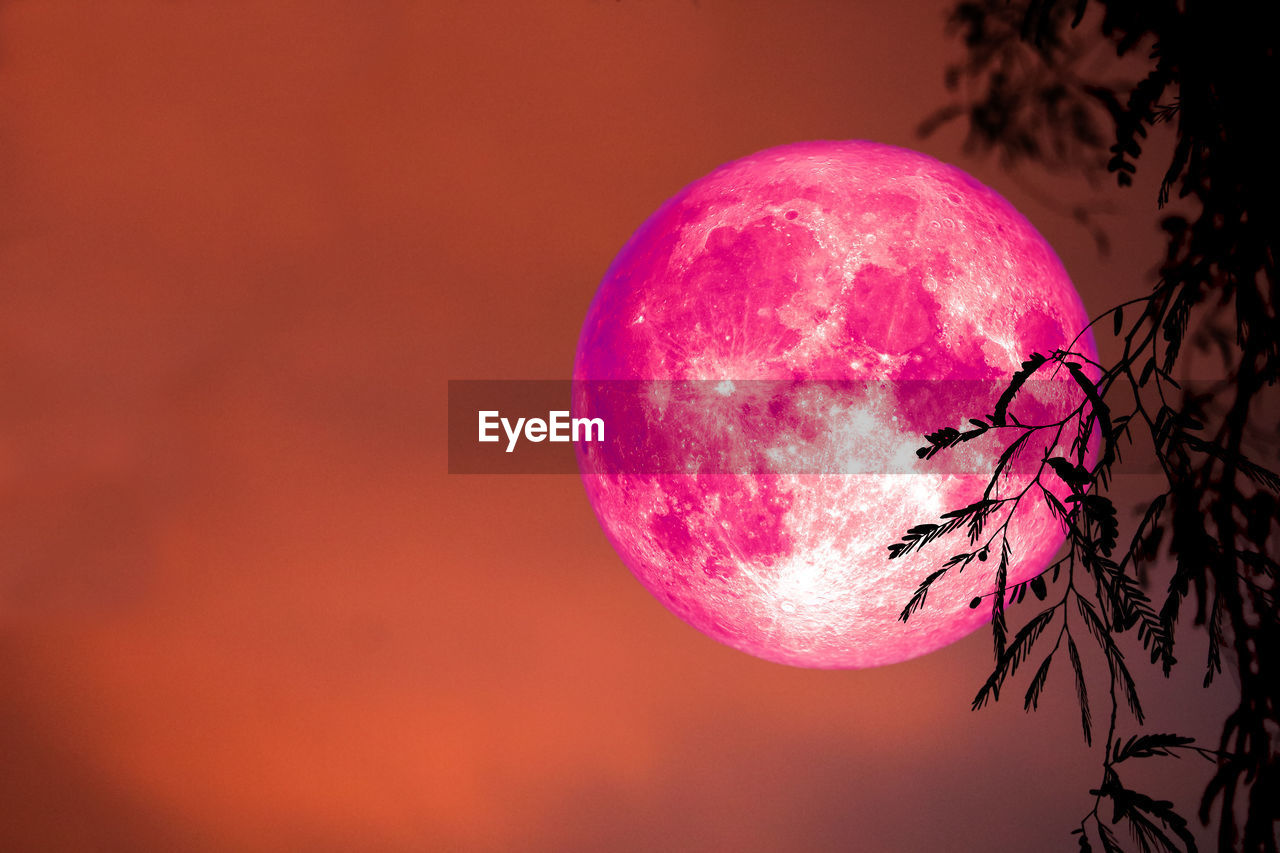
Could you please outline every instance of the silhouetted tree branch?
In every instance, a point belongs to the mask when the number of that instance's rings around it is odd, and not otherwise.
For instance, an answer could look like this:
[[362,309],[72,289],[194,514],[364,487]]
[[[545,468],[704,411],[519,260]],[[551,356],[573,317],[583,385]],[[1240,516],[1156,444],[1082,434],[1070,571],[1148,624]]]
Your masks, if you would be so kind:
[[[1276,852],[1280,802],[1280,722],[1280,622],[1276,594],[1280,565],[1273,556],[1280,523],[1280,476],[1275,473],[1277,421],[1269,392],[1280,376],[1280,327],[1275,263],[1280,191],[1270,126],[1276,110],[1278,12],[1274,3],[1182,0],[967,0],[955,6],[949,23],[965,42],[965,59],[947,70],[946,84],[957,98],[922,123],[922,134],[963,118],[970,150],[996,153],[1007,166],[1026,162],[1089,174],[1112,173],[1119,187],[1131,186],[1150,129],[1169,122],[1176,139],[1155,202],[1162,208],[1174,194],[1194,209],[1193,217],[1166,216],[1167,248],[1157,281],[1148,293],[1102,312],[1124,349],[1112,365],[1092,364],[1073,348],[1031,356],[1012,379],[1002,405],[964,432],[949,427],[930,434],[918,455],[927,459],[992,428],[1019,432],[993,472],[984,500],[911,530],[889,549],[891,559],[967,525],[973,552],[952,557],[924,581],[902,613],[903,620],[924,604],[929,584],[998,548],[1001,559],[991,600],[996,665],[974,700],[975,709],[998,697],[1006,680],[1054,636],[1024,695],[1025,708],[1036,708],[1052,661],[1064,642],[1073,669],[1085,741],[1093,741],[1093,721],[1079,646],[1091,638],[1108,667],[1110,704],[1101,778],[1091,808],[1075,831],[1081,850],[1120,851],[1116,826],[1123,821],[1137,850],[1195,850],[1195,840],[1172,805],[1124,786],[1117,768],[1128,761],[1193,751],[1217,765],[1198,812],[1207,825],[1217,809],[1218,849]],[[1228,665],[1240,681],[1240,703],[1227,719],[1216,751],[1179,735],[1141,732],[1117,738],[1121,704],[1140,728],[1144,720],[1137,689],[1116,637],[1131,630],[1166,677],[1176,665],[1175,632],[1187,609],[1208,634],[1205,686]],[[1068,554],[1036,578],[1007,589],[1008,520],[1028,497],[1046,501],[1068,535]],[[1112,468],[1142,432],[1166,480],[1121,551],[1116,509],[1107,496]],[[1084,392],[1082,404],[1059,423],[1030,426],[1007,422],[1008,403],[1032,374],[1066,369]],[[1036,430],[1054,430],[1054,439],[1030,482],[1016,494],[1001,496],[1008,461]],[[1101,78],[1088,68],[1100,48],[1116,58],[1146,53],[1144,73],[1132,84]],[[1005,607],[1023,601],[1027,591],[1048,602],[1050,583],[1062,591],[1009,640]],[[1175,380],[1211,353],[1225,379],[1206,388]],[[1162,589],[1153,589],[1152,565],[1166,555],[1174,564]],[[1053,476],[1071,489],[1061,502],[1046,485]],[[1096,459],[1086,451],[1096,434]],[[1075,217],[1092,226],[1087,209]]]

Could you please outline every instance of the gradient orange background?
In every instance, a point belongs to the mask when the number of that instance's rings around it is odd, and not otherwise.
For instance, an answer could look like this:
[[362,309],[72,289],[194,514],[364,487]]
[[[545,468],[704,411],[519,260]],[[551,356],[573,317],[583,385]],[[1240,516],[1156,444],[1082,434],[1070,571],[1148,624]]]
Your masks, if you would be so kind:
[[[914,147],[964,167],[1011,198],[1056,246],[1093,312],[1142,287],[1161,249],[1152,208],[1154,166],[1108,220],[1116,253],[1104,260],[1080,226],[1034,201],[993,164],[963,156],[958,129],[921,142],[914,125],[943,100],[942,67],[958,48],[943,35],[944,4],[647,0],[529,2],[6,2],[0,5],[0,501],[0,846],[6,849],[591,850],[1066,850],[1099,769],[1082,745],[1066,662],[1055,662],[1041,712],[1025,718],[1019,694],[980,714],[967,708],[989,665],[990,638],[982,633],[928,658],[873,672],[807,672],[761,662],[702,638],[651,600],[613,555],[574,477],[449,477],[445,472],[446,381],[451,378],[567,378],[584,309],[614,253],[661,200],[720,163],[772,145],[809,138],[866,138]],[[1203,694],[1192,670],[1146,691],[1153,728],[1214,737],[1230,691]],[[1153,767],[1152,792],[1192,806],[1211,769],[1187,761]],[[1029,173],[1039,193],[1080,195],[1080,182]]]

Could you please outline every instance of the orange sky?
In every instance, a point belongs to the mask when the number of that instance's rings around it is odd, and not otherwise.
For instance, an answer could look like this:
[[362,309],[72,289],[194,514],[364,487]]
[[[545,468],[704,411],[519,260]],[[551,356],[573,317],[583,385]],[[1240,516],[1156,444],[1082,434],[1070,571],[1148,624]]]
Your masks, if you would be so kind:
[[[806,672],[757,661],[701,637],[647,596],[610,550],[574,477],[449,477],[444,470],[447,379],[567,377],[584,309],[614,253],[663,198],[720,163],[772,145],[808,138],[864,138],[916,147],[969,170],[1010,197],[1058,249],[1092,311],[1140,287],[1160,248],[1150,209],[1154,176],[1114,202],[1112,259],[1101,259],[1080,227],[1029,199],[991,164],[963,157],[956,132],[918,141],[914,125],[943,98],[943,4],[707,0],[361,3],[9,2],[0,5],[0,507],[0,846],[8,849],[781,850],[1064,849],[1096,779],[1064,670],[1051,673],[1043,711],[1028,719],[1014,701],[975,715],[967,710],[991,654],[983,633],[925,659],[873,672]],[[1148,692],[1154,726],[1213,737],[1228,695],[1199,693],[1191,674]],[[1154,794],[1194,796],[1208,776],[1184,761]],[[1075,183],[1027,175],[1047,193],[1076,192]]]

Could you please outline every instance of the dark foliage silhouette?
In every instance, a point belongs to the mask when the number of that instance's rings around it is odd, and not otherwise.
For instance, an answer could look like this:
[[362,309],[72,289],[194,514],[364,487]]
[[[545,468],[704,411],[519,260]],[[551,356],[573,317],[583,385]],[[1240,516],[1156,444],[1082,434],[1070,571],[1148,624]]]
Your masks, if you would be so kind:
[[[1275,386],[1280,370],[1280,327],[1276,271],[1280,195],[1271,122],[1277,111],[1277,5],[1233,0],[1209,3],[1190,0],[966,0],[953,8],[949,24],[964,41],[964,59],[946,72],[955,99],[921,124],[924,135],[950,121],[965,121],[970,150],[995,153],[1010,168],[1025,162],[1056,170],[1112,175],[1120,187],[1131,186],[1150,131],[1167,123],[1174,139],[1155,203],[1162,208],[1174,197],[1185,214],[1162,219],[1168,246],[1153,287],[1095,318],[1123,347],[1113,364],[1093,363],[1072,349],[1030,354],[992,414],[964,412],[971,429],[944,428],[928,435],[918,455],[927,459],[992,428],[1010,431],[1010,451],[998,462],[983,500],[911,529],[890,551],[890,559],[965,527],[973,550],[952,557],[925,580],[901,614],[904,620],[924,604],[929,585],[972,560],[999,554],[996,588],[970,606],[991,606],[996,665],[974,698],[974,709],[996,700],[1020,666],[1037,664],[1023,696],[1027,710],[1037,707],[1052,662],[1066,654],[1073,672],[1085,742],[1104,734],[1101,778],[1074,834],[1082,850],[1120,851],[1126,831],[1135,850],[1196,850],[1194,838],[1172,804],[1127,787],[1120,774],[1134,761],[1197,753],[1217,765],[1197,817],[1216,828],[1219,850],[1277,851],[1280,787],[1278,702],[1280,661],[1276,547],[1280,522]],[[1239,701],[1212,750],[1176,734],[1144,732],[1142,703],[1120,642],[1130,632],[1166,677],[1176,666],[1203,666],[1206,687],[1228,667],[1239,682]],[[1013,552],[1005,536],[1009,517],[1027,500],[1046,500],[1068,534],[1068,553],[1039,577],[1011,588],[1005,583]],[[1007,412],[1020,386],[1034,375],[1065,370],[1084,392],[1079,409],[1055,425],[1020,425]],[[1150,496],[1140,522],[1122,536],[1109,480],[1125,454],[1152,454],[1165,478],[1162,489]],[[1071,450],[1044,460],[1020,493],[1002,494],[1004,467],[1036,430],[1056,430]],[[1109,675],[1109,709],[1101,726],[1086,688],[1084,645],[1097,645]],[[1175,658],[1179,626],[1190,622],[1208,633],[1207,659],[1188,665]],[[1008,616],[1029,590],[1042,606],[1010,637]],[[1114,77],[1138,67],[1136,83],[1103,79],[1094,69],[1101,50]],[[1054,498],[1051,477],[1070,487],[1068,500]],[[1186,376],[1221,375],[1221,381],[1191,383]],[[1093,228],[1088,209],[1074,214]]]

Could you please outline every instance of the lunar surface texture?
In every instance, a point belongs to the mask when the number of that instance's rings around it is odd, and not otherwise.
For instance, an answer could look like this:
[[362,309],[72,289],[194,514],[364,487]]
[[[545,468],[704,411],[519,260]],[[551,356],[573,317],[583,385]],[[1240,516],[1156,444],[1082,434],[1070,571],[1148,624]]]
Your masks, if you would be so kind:
[[[655,212],[622,249],[599,286],[582,328],[574,366],[573,414],[605,418],[606,441],[575,445],[582,481],[603,529],[629,571],[671,612],[709,637],[763,659],[803,667],[861,668],[903,661],[951,644],[989,621],[1000,556],[997,536],[988,557],[948,571],[931,588],[925,604],[905,622],[898,617],[922,580],[954,555],[974,551],[1007,519],[1006,505],[991,515],[976,545],[963,528],[892,561],[887,548],[911,528],[982,499],[997,458],[1023,430],[1011,425],[925,459],[916,456],[926,434],[991,414],[1011,375],[1033,354],[1065,349],[1089,319],[1052,247],[1007,201],[963,172],[918,152],[866,141],[802,143],[767,150],[723,166],[684,188]],[[1064,538],[1035,477],[1062,500],[1071,490],[1042,464],[1047,455],[1066,455],[1077,425],[1040,430],[1026,440],[994,496],[1025,494],[1008,525],[1010,587],[1045,571]],[[1009,404],[1010,424],[1046,425],[1071,413],[1081,397],[1067,370],[1046,367]],[[1096,361],[1093,339],[1087,333],[1070,349]]]

